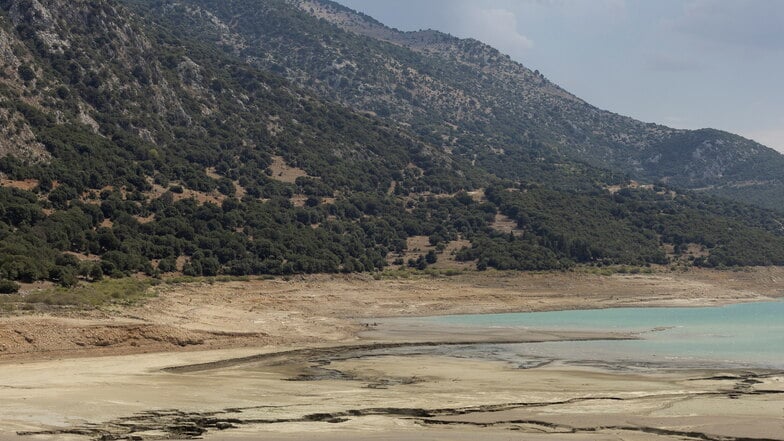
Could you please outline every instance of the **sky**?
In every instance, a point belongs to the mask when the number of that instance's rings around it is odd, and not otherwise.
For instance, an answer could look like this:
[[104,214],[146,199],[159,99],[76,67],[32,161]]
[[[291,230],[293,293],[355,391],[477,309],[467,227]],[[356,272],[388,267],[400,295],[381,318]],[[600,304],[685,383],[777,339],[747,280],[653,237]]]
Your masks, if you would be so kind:
[[475,38],[497,48],[532,70],[537,69],[552,81],[595,106],[644,121],[690,129],[712,127],[740,134],[784,153],[784,0],[340,0],[336,1],[369,15],[389,26],[405,31],[435,29],[463,38]]

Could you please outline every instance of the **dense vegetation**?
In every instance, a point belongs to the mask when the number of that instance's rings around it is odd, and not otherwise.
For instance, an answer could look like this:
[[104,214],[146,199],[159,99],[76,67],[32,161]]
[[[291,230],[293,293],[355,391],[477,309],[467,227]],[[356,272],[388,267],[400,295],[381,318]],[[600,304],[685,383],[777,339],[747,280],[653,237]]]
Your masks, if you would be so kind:
[[[751,208],[737,203],[691,195],[678,195],[663,187],[651,190],[625,188],[613,194],[558,192],[541,188],[522,191],[510,191],[499,188],[490,188],[487,193],[488,199],[496,204],[502,213],[517,221],[518,225],[527,235],[536,237],[536,243],[547,248],[560,258],[575,262],[629,263],[639,265],[654,263],[669,263],[661,244],[673,244],[675,253],[680,254],[688,244],[697,244],[711,251],[708,255],[694,258],[694,264],[705,266],[764,265],[784,265],[784,240],[779,219],[766,210]],[[471,257],[487,256],[487,248],[476,247]]]
[[[0,155],[0,177],[8,183],[0,188],[0,293],[12,293],[20,288],[14,281],[50,280],[64,286],[139,273],[155,276],[175,272],[197,276],[376,271],[391,263],[423,269],[439,260],[447,244],[460,238],[472,244],[458,251],[456,259],[474,262],[478,269],[562,269],[577,265],[646,265],[673,262],[711,266],[784,264],[784,234],[779,213],[665,188],[632,189],[628,176],[557,155],[544,141],[525,133],[503,142],[523,148],[451,152],[442,145],[444,133],[423,130],[422,120],[408,129],[391,120],[355,111],[299,88],[284,78],[226,52],[220,44],[190,37],[183,26],[138,16],[111,0],[85,2],[0,0],[0,50],[10,60],[0,76],[0,117],[5,135],[17,146]],[[433,249],[408,263],[400,260],[412,236],[427,236]],[[518,228],[510,234],[494,228],[497,214],[515,220]],[[336,27],[323,23],[332,33],[313,32],[314,41],[340,37]],[[398,49],[414,63],[427,62],[406,48]],[[688,249],[696,247],[703,251],[689,260]],[[284,177],[280,163],[296,171]],[[155,6],[157,2],[133,2],[137,6]]]

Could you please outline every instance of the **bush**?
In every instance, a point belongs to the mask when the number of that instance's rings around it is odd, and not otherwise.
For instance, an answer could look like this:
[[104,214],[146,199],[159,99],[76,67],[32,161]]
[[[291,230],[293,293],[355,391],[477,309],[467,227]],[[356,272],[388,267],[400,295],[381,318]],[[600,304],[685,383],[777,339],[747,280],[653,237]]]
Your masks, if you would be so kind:
[[168,258],[161,259],[159,263],[157,268],[160,272],[165,273],[172,272],[176,271],[176,259],[172,257],[166,257]]
[[30,81],[36,78],[35,72],[30,66],[26,65],[21,65],[16,69],[21,79],[26,82]]
[[81,262],[78,271],[78,275],[90,281],[95,282],[102,280],[104,275],[103,270],[99,262]]
[[12,281],[8,280],[0,280],[0,294],[12,294],[17,293],[20,288],[20,285]]

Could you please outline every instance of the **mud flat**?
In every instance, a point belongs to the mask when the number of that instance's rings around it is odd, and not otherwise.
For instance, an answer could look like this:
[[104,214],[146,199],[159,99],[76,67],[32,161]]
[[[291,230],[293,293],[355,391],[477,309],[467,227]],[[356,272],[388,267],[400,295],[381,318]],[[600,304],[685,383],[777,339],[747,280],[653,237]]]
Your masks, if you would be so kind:
[[576,274],[498,274],[398,280],[320,276],[301,279],[164,286],[151,301],[137,307],[80,314],[0,317],[0,342],[8,349],[0,354],[0,440],[210,439],[214,440],[379,439],[683,440],[784,440],[784,373],[759,369],[733,370],[712,368],[666,369],[654,366],[598,366],[538,357],[506,358],[492,348],[519,342],[634,338],[626,334],[494,329],[480,331],[455,327],[409,327],[387,317],[649,305],[690,306],[766,300],[779,296],[783,269],[764,269],[743,273],[716,272],[610,277]]
[[118,439],[212,439],[216,440],[287,439],[508,439],[521,436],[525,439],[732,440],[783,440],[784,373],[771,371],[659,370],[606,370],[548,360],[533,360],[528,368],[506,361],[471,357],[468,343],[357,344],[256,353],[243,349],[189,353],[152,354],[41,362],[28,366],[6,365],[0,367],[3,398],[0,407],[3,422],[0,440]]

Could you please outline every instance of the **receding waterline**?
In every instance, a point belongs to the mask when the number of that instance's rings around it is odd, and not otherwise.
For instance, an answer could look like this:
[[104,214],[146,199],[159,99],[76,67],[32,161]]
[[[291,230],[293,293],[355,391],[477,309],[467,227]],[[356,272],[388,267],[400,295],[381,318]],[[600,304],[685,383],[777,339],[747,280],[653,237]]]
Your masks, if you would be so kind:
[[784,302],[760,302],[713,307],[685,308],[623,308],[527,313],[462,315],[427,317],[414,320],[423,323],[488,328],[511,328],[553,330],[578,330],[628,332],[638,333],[642,340],[623,341],[560,342],[516,345],[509,349],[522,351],[529,355],[576,360],[598,360],[610,362],[681,364],[723,367],[756,367],[784,369]]

